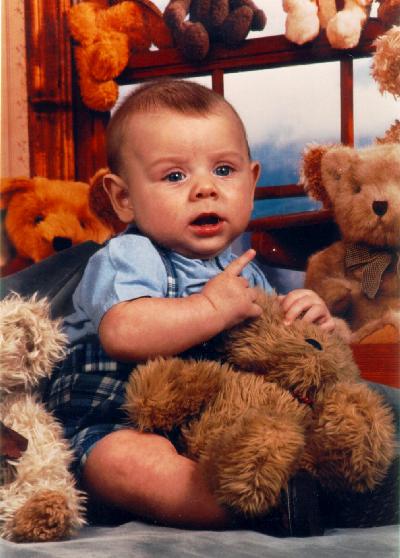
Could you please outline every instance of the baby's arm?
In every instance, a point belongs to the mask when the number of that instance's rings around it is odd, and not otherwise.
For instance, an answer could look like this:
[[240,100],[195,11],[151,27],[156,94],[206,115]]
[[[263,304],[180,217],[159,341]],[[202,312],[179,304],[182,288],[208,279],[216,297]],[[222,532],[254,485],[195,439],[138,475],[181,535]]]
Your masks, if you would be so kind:
[[255,317],[261,314],[261,309],[256,303],[256,290],[249,287],[246,279],[240,276],[243,269],[254,257],[255,250],[249,250],[230,264],[225,270],[208,282],[200,293],[183,298],[172,299],[166,298],[142,298],[117,304],[106,312],[100,323],[99,336],[104,349],[116,360],[137,361],[143,360],[156,356],[168,356],[177,354],[211,338],[222,331],[231,327],[249,317]]
[[318,325],[324,330],[329,332],[335,330],[335,322],[331,315],[327,306],[320,296],[312,290],[304,289],[297,289],[292,291],[285,296],[281,297],[281,302],[282,308],[285,313],[285,322],[289,324],[302,315],[302,319],[310,323],[314,323]]

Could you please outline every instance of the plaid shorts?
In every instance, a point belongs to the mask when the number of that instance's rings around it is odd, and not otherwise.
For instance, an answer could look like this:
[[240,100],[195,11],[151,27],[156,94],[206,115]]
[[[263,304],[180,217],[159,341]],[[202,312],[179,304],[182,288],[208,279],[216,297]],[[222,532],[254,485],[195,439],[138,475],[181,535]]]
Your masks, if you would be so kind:
[[45,399],[47,407],[64,426],[64,434],[74,451],[75,458],[71,468],[78,478],[90,451],[99,440],[111,432],[124,428],[134,428],[134,425],[128,423],[127,417],[121,408],[125,398],[125,391],[129,376],[134,368],[134,364],[118,362],[112,359],[105,353],[100,344],[97,337],[90,337],[70,347],[66,359],[54,370],[46,390]]

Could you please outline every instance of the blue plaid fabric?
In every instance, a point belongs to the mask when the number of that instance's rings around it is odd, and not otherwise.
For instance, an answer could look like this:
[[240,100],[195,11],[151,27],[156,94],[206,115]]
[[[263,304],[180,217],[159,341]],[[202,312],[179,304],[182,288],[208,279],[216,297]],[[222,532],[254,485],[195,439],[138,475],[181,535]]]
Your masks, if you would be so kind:
[[[133,424],[128,424],[127,417],[120,407],[124,404],[126,385],[136,363],[124,363],[111,359],[103,349],[97,336],[89,336],[69,347],[66,358],[53,372],[44,397],[47,407],[64,426],[64,433],[74,451],[75,459],[72,465],[72,469],[78,479],[88,455],[96,442],[111,432],[124,428],[134,428]],[[162,250],[158,248],[166,268],[168,279],[168,298],[177,297],[177,276],[172,263]]]

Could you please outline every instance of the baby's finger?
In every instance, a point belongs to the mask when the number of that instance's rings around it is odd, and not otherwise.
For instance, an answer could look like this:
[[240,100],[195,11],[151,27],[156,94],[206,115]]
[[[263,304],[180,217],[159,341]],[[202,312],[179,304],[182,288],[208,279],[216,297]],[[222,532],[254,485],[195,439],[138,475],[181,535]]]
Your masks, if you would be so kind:
[[248,263],[254,259],[256,252],[254,249],[249,249],[235,260],[230,263],[225,269],[224,272],[234,276],[239,276]]

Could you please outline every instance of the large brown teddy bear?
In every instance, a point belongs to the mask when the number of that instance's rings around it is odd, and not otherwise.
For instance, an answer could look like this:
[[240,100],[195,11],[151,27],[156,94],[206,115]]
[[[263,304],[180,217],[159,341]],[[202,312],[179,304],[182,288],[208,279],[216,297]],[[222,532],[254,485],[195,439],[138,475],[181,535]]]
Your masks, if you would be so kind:
[[261,30],[265,27],[266,19],[264,12],[256,6],[252,0],[213,0],[209,1],[199,0],[170,0],[164,12],[164,19],[172,31],[175,41],[187,59],[195,61],[200,61],[206,57],[209,51],[210,43],[217,42],[230,46],[236,46],[245,39],[250,30]]
[[4,178],[0,182],[0,194],[1,206],[5,212],[2,244],[10,247],[2,263],[1,272],[3,276],[16,272],[57,252],[88,240],[102,243],[116,232],[119,224],[109,221],[101,220],[92,210],[89,205],[89,194],[94,187],[98,173],[89,184],[84,182],[63,180],[52,180],[42,177],[33,177]]
[[353,331],[353,342],[358,342],[374,331],[389,325],[398,332],[400,325],[400,281],[399,277],[400,267],[399,259],[400,251],[400,144],[381,144],[357,150],[353,148],[339,145],[335,147],[310,147],[304,156],[302,172],[306,190],[315,198],[321,200],[327,208],[332,208],[342,239],[310,257],[306,271],[305,286],[316,291],[325,301],[333,314],[346,319]]
[[259,517],[278,505],[281,493],[293,475],[303,468],[319,479],[324,486],[332,490],[345,489],[361,492],[374,488],[384,478],[393,456],[393,441],[394,429],[391,415],[378,395],[361,382],[349,347],[335,334],[324,333],[318,326],[297,320],[290,326],[283,325],[283,315],[277,295],[259,294],[259,301],[263,308],[262,316],[231,329],[220,346],[227,363],[215,361],[186,361],[179,358],[159,358],[140,366],[132,373],[127,390],[126,410],[132,422],[142,430],[169,433],[179,431],[184,453],[199,462],[209,483],[219,502],[240,515]]

